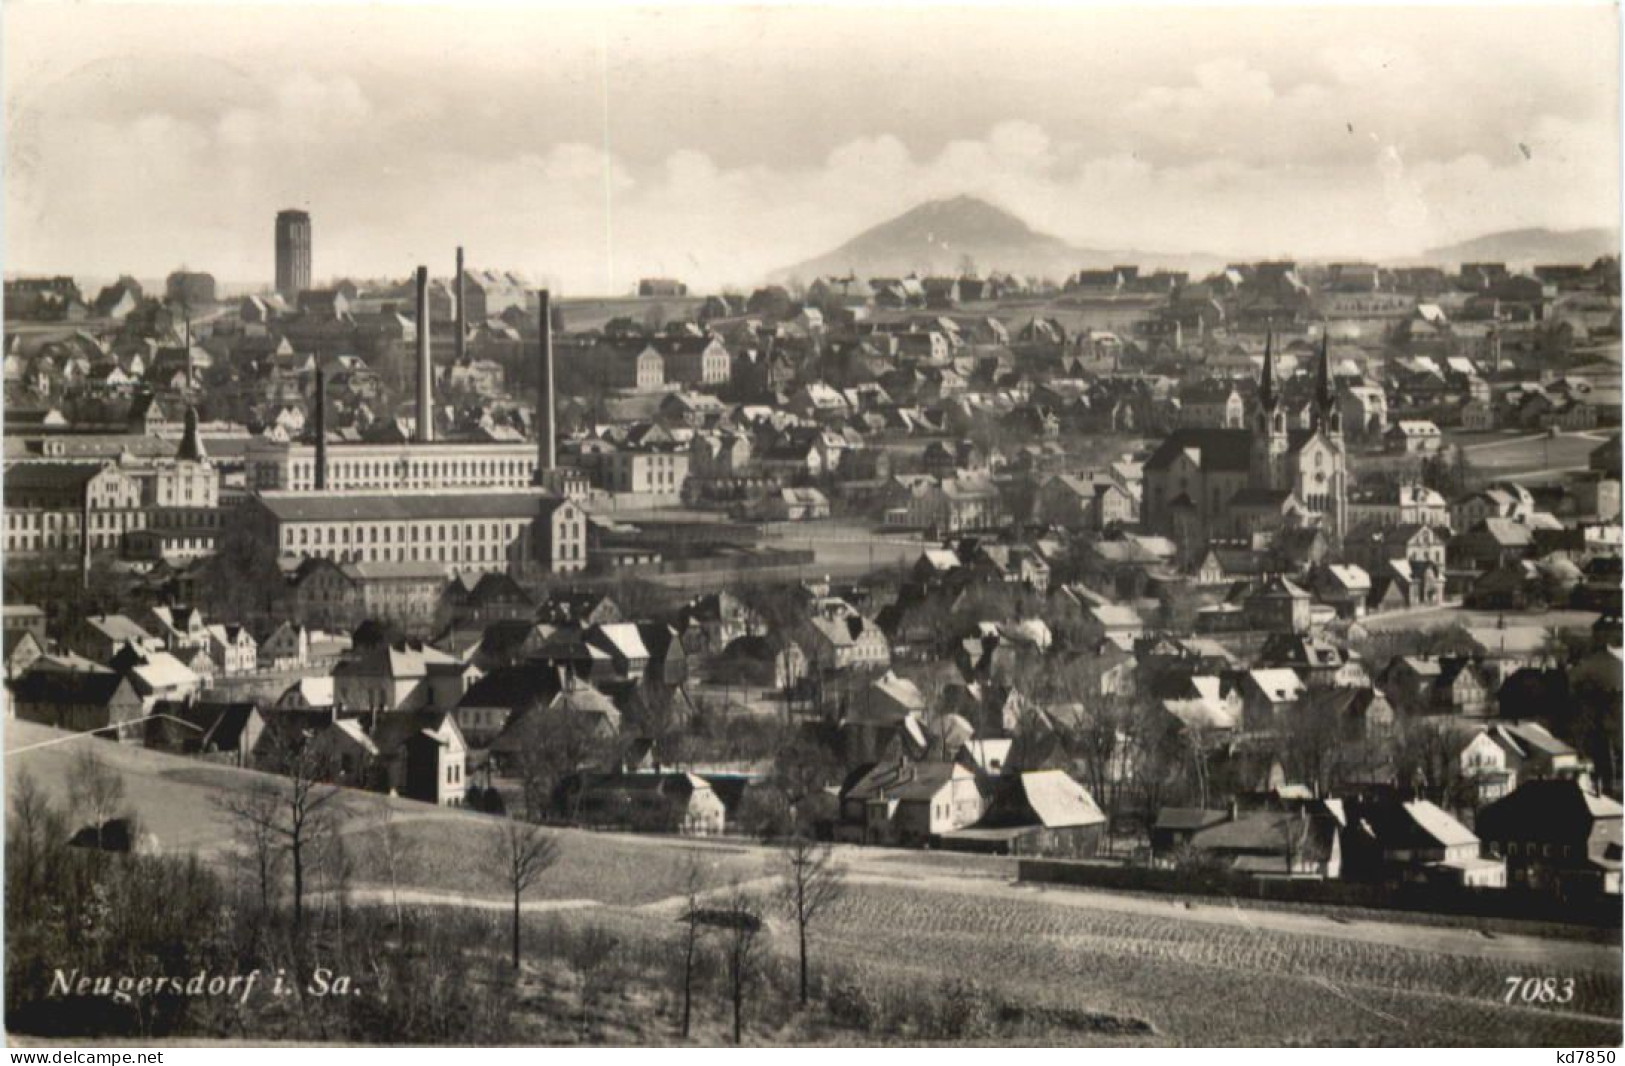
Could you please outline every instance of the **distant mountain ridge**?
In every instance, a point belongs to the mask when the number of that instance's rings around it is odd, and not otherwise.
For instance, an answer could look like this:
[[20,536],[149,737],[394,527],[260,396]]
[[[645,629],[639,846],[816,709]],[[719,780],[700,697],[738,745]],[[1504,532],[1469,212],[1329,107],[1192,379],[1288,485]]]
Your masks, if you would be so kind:
[[1169,255],[1137,251],[1077,248],[1061,238],[1035,230],[1014,214],[978,198],[966,195],[923,203],[890,220],[869,228],[831,251],[774,272],[770,277],[777,282],[798,279],[807,283],[820,276],[855,273],[858,277],[957,274],[971,267],[985,275],[993,271],[1045,277],[1060,284],[1081,269],[1127,264],[1185,270],[1194,262],[1223,265],[1217,258],[1195,254]]
[[1615,230],[1599,227],[1560,231],[1537,227],[1496,232],[1456,243],[1424,250],[1420,258],[1427,263],[1444,266],[1458,265],[1464,262],[1502,262],[1515,265],[1578,263],[1588,264],[1603,256],[1620,254],[1620,234]]

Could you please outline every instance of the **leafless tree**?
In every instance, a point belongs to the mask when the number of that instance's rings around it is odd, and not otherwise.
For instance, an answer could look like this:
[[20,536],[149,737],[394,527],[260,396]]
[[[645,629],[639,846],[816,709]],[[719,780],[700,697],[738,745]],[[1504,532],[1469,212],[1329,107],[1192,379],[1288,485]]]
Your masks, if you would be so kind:
[[521,746],[517,769],[521,780],[527,819],[540,822],[548,814],[557,788],[572,774],[601,763],[609,755],[610,743],[603,733],[597,716],[581,713],[562,706],[547,707],[537,703],[519,724]]
[[20,889],[19,896],[27,898],[46,881],[45,857],[53,842],[60,840],[65,833],[61,815],[53,806],[36,777],[24,766],[12,772],[11,802],[8,807],[6,842],[8,872]]
[[275,902],[280,882],[283,853],[281,835],[276,828],[282,800],[274,786],[251,790],[235,798],[233,836],[241,851],[247,856],[256,885],[262,915],[269,915]]
[[277,842],[291,863],[294,925],[303,928],[305,885],[313,857],[320,851],[323,840],[335,830],[330,809],[340,793],[338,787],[328,784],[327,759],[309,744],[300,744],[291,738],[281,743],[270,763],[279,769],[285,781],[265,781],[242,792],[228,793],[219,801],[249,839],[261,834]]
[[691,856],[687,867],[685,886],[685,904],[682,916],[682,931],[680,943],[681,957],[682,1018],[681,1033],[684,1039],[689,1038],[691,1031],[693,991],[704,924],[701,903],[704,891],[705,873],[697,857]]
[[400,877],[403,871],[412,860],[417,849],[415,841],[405,833],[392,804],[385,802],[380,809],[378,830],[373,839],[373,856],[388,876],[397,929],[403,926],[399,892]]
[[89,818],[95,828],[98,850],[105,846],[104,833],[106,823],[119,815],[125,799],[125,788],[123,778],[104,762],[94,749],[88,746],[81,746],[75,755],[68,774],[68,787],[73,811]]
[[558,845],[554,837],[510,816],[501,820],[492,835],[490,842],[490,862],[493,875],[512,896],[512,965],[517,972],[521,965],[521,913],[523,896],[558,860]]
[[1390,738],[1395,779],[1400,785],[1413,787],[1420,796],[1447,805],[1461,778],[1459,757],[1461,744],[1446,720],[1418,715],[1405,717]]
[[810,926],[825,914],[844,892],[845,869],[834,861],[831,847],[827,844],[818,844],[804,836],[796,836],[785,842],[780,849],[779,862],[781,870],[779,890],[782,905],[795,925],[798,938],[799,986],[800,1003],[804,1006],[808,1003],[809,985],[808,940]]
[[724,932],[724,951],[733,1021],[733,1034],[735,1045],[742,1044],[744,1010],[749,993],[759,975],[761,944],[764,925],[758,904],[742,887],[736,885],[717,920]]
[[587,926],[572,943],[569,952],[569,960],[580,981],[579,995],[581,1012],[582,1035],[584,1039],[591,1039],[599,999],[613,978],[615,954],[620,945],[619,939],[603,927],[595,924]]

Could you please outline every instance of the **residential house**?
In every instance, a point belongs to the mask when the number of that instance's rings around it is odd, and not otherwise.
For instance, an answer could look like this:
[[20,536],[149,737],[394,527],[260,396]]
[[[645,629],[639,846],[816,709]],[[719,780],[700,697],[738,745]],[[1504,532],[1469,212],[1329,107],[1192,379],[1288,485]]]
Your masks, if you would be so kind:
[[1555,737],[1543,726],[1535,722],[1494,723],[1474,735],[1461,750],[1459,764],[1462,777],[1472,783],[1478,807],[1503,798],[1525,781],[1575,776],[1586,767],[1579,753],[1571,746]]
[[1439,807],[1425,800],[1401,801],[1386,796],[1371,800],[1352,798],[1343,802],[1347,825],[1344,835],[1344,877],[1400,884],[1415,883],[1465,888],[1505,888],[1507,881],[1506,864],[1496,859],[1481,857],[1481,843],[1473,832]]
[[1492,854],[1505,858],[1510,888],[1554,894],[1568,900],[1620,895],[1622,807],[1618,801],[1590,790],[1586,782],[1576,779],[1523,781],[1512,793],[1478,812],[1476,830]]
[[1443,448],[1443,436],[1438,426],[1431,421],[1402,419],[1395,422],[1384,435],[1385,448],[1390,453],[1408,455],[1435,455]]
[[840,814],[836,829],[837,839],[861,843],[915,846],[929,845],[946,833],[966,828],[981,820],[987,805],[974,771],[958,762],[916,762],[903,758],[872,765],[853,774],[840,794]]
[[216,675],[235,675],[255,672],[258,667],[258,645],[246,627],[234,624],[217,624],[206,627],[208,655],[214,664]]
[[116,740],[139,739],[139,721],[146,714],[144,700],[126,675],[107,671],[61,671],[36,669],[9,683],[13,715],[19,719],[73,732],[98,731]]
[[1247,730],[1269,730],[1285,723],[1286,719],[1300,707],[1307,691],[1304,681],[1294,670],[1285,668],[1262,668],[1248,671],[1241,677],[1240,690],[1243,707],[1242,720]]
[[997,775],[991,786],[992,795],[982,816],[972,827],[939,834],[942,848],[1021,856],[1088,857],[1096,854],[1108,820],[1085,788],[1062,770],[1051,769]]
[[[1304,804],[1283,810],[1232,811],[1220,821],[1203,812],[1199,818],[1163,820],[1159,815],[1159,828],[1165,844],[1177,837],[1186,837],[1186,847],[1206,855],[1234,873],[1265,879],[1338,879],[1342,869],[1342,854],[1339,823],[1323,804]],[[1187,821],[1197,823],[1189,829],[1180,829]]]
[[812,668],[822,673],[835,673],[856,668],[885,668],[891,664],[891,649],[887,638],[875,622],[857,613],[843,614],[819,613],[808,619],[794,638],[805,651]]
[[457,716],[448,709],[438,708],[378,716],[368,733],[380,765],[378,784],[388,791],[406,798],[442,806],[463,806],[466,794],[468,746],[459,728]]
[[1441,714],[1479,717],[1488,714],[1492,706],[1490,696],[1473,660],[1462,657],[1399,656],[1393,659],[1377,678],[1377,683],[1398,712],[1413,714]]
[[584,824],[645,831],[700,835],[719,835],[726,826],[726,806],[708,781],[698,775],[680,771],[653,772],[582,774],[574,784],[567,801],[575,818]]
[[307,666],[311,658],[311,633],[303,626],[291,621],[283,621],[260,643],[256,656],[259,664],[272,671],[296,670]]

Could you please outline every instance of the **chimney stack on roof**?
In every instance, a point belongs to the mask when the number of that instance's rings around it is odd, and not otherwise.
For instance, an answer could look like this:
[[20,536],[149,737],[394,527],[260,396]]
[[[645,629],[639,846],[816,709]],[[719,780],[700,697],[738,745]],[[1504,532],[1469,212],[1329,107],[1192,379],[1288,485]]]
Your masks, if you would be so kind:
[[418,390],[417,397],[417,417],[416,438],[419,443],[430,443],[434,441],[433,378],[430,344],[429,280],[427,267],[419,266],[416,273]]

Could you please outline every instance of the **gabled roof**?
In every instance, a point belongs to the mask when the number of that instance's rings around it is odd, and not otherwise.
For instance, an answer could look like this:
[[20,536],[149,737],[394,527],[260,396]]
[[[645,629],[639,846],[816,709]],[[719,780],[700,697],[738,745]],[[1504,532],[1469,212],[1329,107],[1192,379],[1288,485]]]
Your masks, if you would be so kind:
[[1145,470],[1166,470],[1182,455],[1191,453],[1203,471],[1245,472],[1250,469],[1252,433],[1243,429],[1220,429],[1199,427],[1178,429],[1164,439],[1144,465]]
[[1289,701],[1299,698],[1305,692],[1305,686],[1302,680],[1294,670],[1285,668],[1263,668],[1249,671],[1247,676],[1262,694],[1273,702],[1278,701]]
[[122,688],[128,688],[128,683],[122,675],[110,672],[32,670],[10,683],[13,695],[18,702],[55,704],[67,706],[78,705],[106,706]]
[[587,632],[586,639],[591,642],[596,638],[609,645],[610,649],[630,661],[642,660],[647,661],[650,655],[637,625],[633,623],[610,623],[595,626]]
[[1106,818],[1086,789],[1060,769],[1020,773],[1015,786],[1022,791],[1027,805],[1040,824],[1048,828],[1071,828],[1104,825]]

